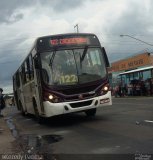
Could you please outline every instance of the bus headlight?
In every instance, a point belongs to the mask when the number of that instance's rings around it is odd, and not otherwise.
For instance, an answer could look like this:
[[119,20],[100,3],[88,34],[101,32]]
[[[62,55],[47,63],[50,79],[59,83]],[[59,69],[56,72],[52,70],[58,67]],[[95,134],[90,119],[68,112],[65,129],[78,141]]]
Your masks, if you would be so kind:
[[58,103],[62,101],[59,97],[55,96],[56,95],[49,94],[48,96],[48,100],[53,103]]
[[49,100],[53,100],[54,96],[52,95],[50,95],[48,96]]
[[55,94],[49,93],[47,93],[47,92],[43,94],[43,100],[45,101],[49,101],[53,103],[57,103],[62,102],[62,99],[60,97],[53,95]]
[[109,90],[109,85],[107,83],[106,85],[102,87],[101,91],[101,95],[102,95],[106,94]]
[[104,86],[103,90],[106,91],[110,90],[109,89],[109,87],[108,86]]

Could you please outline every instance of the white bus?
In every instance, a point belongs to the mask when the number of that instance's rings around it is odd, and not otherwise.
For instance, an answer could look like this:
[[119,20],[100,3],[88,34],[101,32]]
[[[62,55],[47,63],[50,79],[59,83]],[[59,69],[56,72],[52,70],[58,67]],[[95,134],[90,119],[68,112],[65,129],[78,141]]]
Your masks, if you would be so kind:
[[87,116],[94,116],[96,113],[96,109],[105,106],[112,104],[111,93],[109,87],[109,83],[107,69],[109,65],[108,59],[105,50],[101,45],[96,35],[92,34],[78,33],[66,34],[46,36],[37,38],[31,50],[23,62],[17,70],[13,76],[13,87],[16,107],[21,111],[23,115],[28,113],[33,114],[39,119],[46,117],[50,117],[58,115],[65,114],[73,112],[85,112]]

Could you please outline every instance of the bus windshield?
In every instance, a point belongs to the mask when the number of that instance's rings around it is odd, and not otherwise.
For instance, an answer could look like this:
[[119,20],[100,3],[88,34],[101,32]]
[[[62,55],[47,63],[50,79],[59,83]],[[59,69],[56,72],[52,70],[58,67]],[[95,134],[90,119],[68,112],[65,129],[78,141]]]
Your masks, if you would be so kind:
[[43,80],[43,81],[49,85],[70,85],[81,84],[95,81],[100,79],[106,76],[106,69],[104,59],[100,48],[96,48],[86,47],[83,49],[69,49],[56,51],[48,52],[41,53],[42,72]]

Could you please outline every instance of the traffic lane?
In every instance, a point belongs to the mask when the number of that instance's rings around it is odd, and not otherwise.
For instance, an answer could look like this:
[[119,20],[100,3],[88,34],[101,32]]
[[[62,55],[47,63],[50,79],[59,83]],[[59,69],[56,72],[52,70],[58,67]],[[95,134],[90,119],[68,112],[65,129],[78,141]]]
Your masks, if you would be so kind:
[[[77,124],[80,124],[81,122],[82,127],[80,128],[85,128],[84,124],[88,124],[88,122],[86,118],[84,116],[80,115],[73,115],[69,116],[63,117],[60,119],[56,119],[50,123],[47,124],[47,127],[54,127],[52,131],[52,132],[61,133],[61,134],[66,133],[70,133],[70,131],[74,130],[76,132],[77,130],[75,129],[79,127],[78,126]],[[102,132],[104,132],[104,129],[108,130],[114,126],[113,122],[112,125],[110,122],[110,126],[108,125],[108,121],[113,121],[119,118],[119,116],[122,120],[124,119],[124,122],[127,119],[126,116],[123,118],[122,116],[120,117],[121,113],[125,112],[126,111],[125,109],[126,107],[123,108],[123,106],[120,110],[118,105],[118,109],[121,111],[119,112],[115,110],[115,112],[112,111],[111,113],[109,110],[111,116],[108,117],[109,114],[107,112],[107,116],[105,116],[101,117],[101,109],[99,113],[98,111],[98,116],[90,121],[89,122],[89,129],[92,130],[93,130],[92,126],[95,125],[98,130],[98,132],[102,129]],[[41,130],[39,124],[38,126],[39,126],[37,130],[34,130],[39,132],[36,133],[40,133],[43,130],[45,134],[44,126],[43,124],[43,128],[41,125]],[[108,126],[107,128],[105,127],[104,128],[98,128],[102,125],[100,123],[100,126],[96,126],[97,123],[98,125],[100,120],[103,126],[107,126]],[[71,129],[69,130],[61,130],[64,125],[64,128],[69,128],[69,125]],[[113,132],[117,131],[116,130],[117,129],[113,128],[113,131],[112,130],[108,132]],[[69,138],[70,140],[72,134],[73,136],[74,134],[72,131]],[[24,120],[23,119],[24,123],[30,121],[28,120]],[[71,125],[75,125],[76,128],[75,128],[73,129]],[[117,126],[120,128],[124,128],[124,126]],[[79,133],[81,131],[82,133],[83,129],[79,129]],[[56,128],[59,128],[59,131],[55,131]],[[103,111],[104,114],[106,110],[110,108],[105,109]],[[85,132],[89,133],[86,130],[88,129],[86,128]],[[97,122],[94,124],[92,124],[92,122]],[[37,126],[33,120],[34,123],[33,124]],[[77,137],[79,137],[78,136],[74,136],[74,138]],[[104,137],[105,134],[101,136]],[[72,136],[72,141],[74,140]],[[99,134],[97,133],[96,133],[97,136]],[[126,128],[128,128],[127,125]],[[41,131],[39,131],[40,128]],[[125,134],[125,132],[122,133]],[[90,134],[93,135],[95,135],[94,134]],[[81,135],[79,136],[80,138],[81,136]],[[133,109],[135,110],[134,107]],[[128,119],[129,121],[129,116]],[[33,129],[31,130],[34,131]],[[140,139],[142,138],[141,136]],[[70,151],[69,148],[68,150]],[[81,121],[82,119],[82,123]],[[33,126],[31,127],[33,128]],[[135,135],[137,135],[136,133]],[[47,129],[48,131],[48,128]],[[64,143],[65,145],[65,142]]]
[[[134,123],[134,122],[140,124],[140,123],[143,124],[146,119],[147,121],[147,119],[152,121],[153,119],[153,98],[134,98],[130,99],[124,98],[126,99],[123,98],[119,99],[113,99],[113,103],[115,110],[114,112],[119,114],[119,116],[117,116],[118,114],[116,114],[113,120],[119,120],[123,122]],[[123,116],[124,114],[125,116],[125,117]],[[120,115],[121,112],[121,117]]]
[[[45,124],[41,125],[37,124],[31,117],[22,118],[20,114],[17,113],[15,117],[17,124],[21,131],[21,134],[58,134],[63,136],[63,140],[52,145],[54,149],[54,153],[77,153],[75,154],[84,153],[134,153],[139,152],[144,153],[152,153],[152,145],[153,147],[152,136],[153,126],[152,124],[144,123],[144,120],[152,117],[152,108],[151,101],[145,100],[138,102],[134,100],[113,99],[113,106],[105,107],[103,109],[99,109],[95,118],[88,118],[82,113],[77,114],[73,114],[60,117],[53,118],[46,122]],[[137,125],[136,121],[142,122]]]
[[[141,118],[141,115],[137,115],[137,113],[134,108],[134,113],[131,117],[132,110],[130,113],[124,114],[126,110],[120,109],[121,112],[114,112],[109,115],[109,113],[106,114],[108,115],[102,116],[103,114],[99,112],[96,118],[90,122],[83,122],[80,127],[76,129],[75,128],[73,133],[65,136],[64,140],[56,144],[53,145],[55,145],[55,149],[57,153],[97,153],[97,154],[101,153],[105,154],[109,153],[113,154],[114,153],[124,153],[122,154],[129,153],[138,153],[136,152],[145,153],[152,153],[153,139],[153,135],[152,133],[153,129],[153,125],[151,124],[150,126],[146,126],[146,124],[139,124],[135,123],[138,118],[142,120],[143,122],[143,118]],[[66,146],[72,146],[70,147],[64,147]],[[81,142],[81,144],[79,143],[77,142]]]

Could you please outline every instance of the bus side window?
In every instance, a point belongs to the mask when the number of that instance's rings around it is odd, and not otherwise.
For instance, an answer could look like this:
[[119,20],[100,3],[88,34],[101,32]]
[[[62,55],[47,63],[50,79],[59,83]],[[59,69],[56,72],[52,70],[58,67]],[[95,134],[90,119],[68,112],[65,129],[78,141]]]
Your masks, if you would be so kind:
[[21,75],[22,83],[25,84],[26,82],[26,78],[25,69],[25,65],[23,63],[21,71]]
[[29,60],[28,58],[25,62],[25,83],[29,82],[30,81],[29,72],[29,61],[27,60]]
[[34,79],[34,75],[33,66],[32,55],[30,53],[29,60],[29,68],[30,80],[33,80]]
[[25,68],[25,74],[24,72],[25,76],[25,81],[23,82],[27,83],[31,81],[31,79],[32,81],[34,77],[33,66],[31,53],[28,58],[26,60],[24,64]]
[[19,72],[18,73],[17,71],[16,76],[15,82],[17,87],[20,87],[20,83]]

